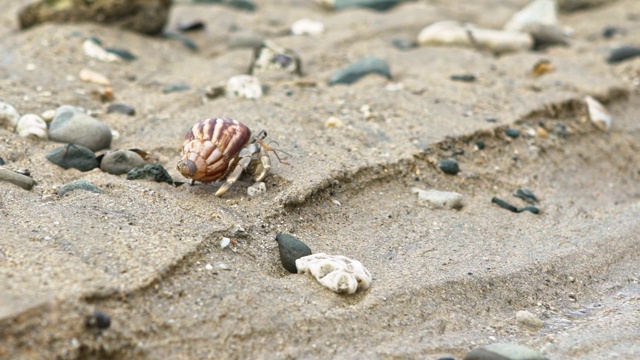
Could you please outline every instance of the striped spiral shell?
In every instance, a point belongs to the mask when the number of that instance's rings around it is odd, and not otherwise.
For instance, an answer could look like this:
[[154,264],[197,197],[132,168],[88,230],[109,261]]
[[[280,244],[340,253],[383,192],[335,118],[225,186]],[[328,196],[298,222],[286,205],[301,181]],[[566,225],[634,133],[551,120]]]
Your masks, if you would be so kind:
[[186,134],[181,154],[181,159],[177,165],[177,169],[182,175],[195,181],[199,181],[204,183],[211,182],[224,178],[234,166],[238,159],[238,155],[251,138],[251,132],[248,127],[236,120],[228,118],[211,118],[196,123]]

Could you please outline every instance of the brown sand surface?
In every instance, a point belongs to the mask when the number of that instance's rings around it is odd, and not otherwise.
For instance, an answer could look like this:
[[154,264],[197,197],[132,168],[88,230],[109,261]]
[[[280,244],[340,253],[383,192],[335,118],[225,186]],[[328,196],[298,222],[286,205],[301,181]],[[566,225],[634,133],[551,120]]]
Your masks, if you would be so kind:
[[[327,12],[311,1],[261,1],[255,14],[212,5],[175,5],[168,28],[194,18],[207,22],[205,31],[189,35],[201,48],[193,53],[176,41],[146,36],[94,24],[46,24],[24,31],[17,30],[16,12],[26,1],[12,1],[0,17],[0,99],[15,106],[20,113],[38,113],[67,104],[100,111],[96,116],[121,134],[111,148],[140,148],[155,154],[175,179],[183,179],[175,169],[183,136],[192,124],[207,117],[229,116],[269,135],[289,156],[290,167],[274,161],[264,196],[252,198],[245,194],[253,179],[245,176],[221,198],[213,196],[219,184],[175,187],[146,181],[131,181],[99,171],[64,170],[45,160],[45,153],[61,144],[25,139],[0,128],[0,153],[10,170],[28,168],[38,184],[30,192],[0,181],[0,358],[295,359],[432,359],[447,355],[459,358],[475,347],[500,341],[527,345],[554,359],[632,359],[640,357],[640,110],[640,58],[611,66],[604,61],[611,48],[622,44],[640,45],[640,1],[620,0],[595,9],[560,15],[560,23],[575,30],[571,46],[495,57],[482,51],[451,47],[424,47],[401,51],[390,44],[393,39],[414,39],[419,30],[437,20],[456,19],[497,28],[527,2],[520,0],[460,2],[418,1],[381,13],[361,9]],[[301,54],[305,79],[317,83],[309,88],[290,82],[265,82],[269,90],[261,100],[222,98],[203,102],[204,89],[247,71],[253,51],[229,46],[242,35],[270,39]],[[314,252],[344,255],[362,262],[374,277],[371,289],[349,296],[334,294],[306,275],[292,275],[281,267],[274,234],[288,231],[306,242]],[[331,72],[371,54],[389,62],[393,80],[371,75],[351,85],[327,86]],[[81,68],[90,68],[110,77],[117,101],[136,107],[135,117],[109,113],[92,92],[102,87],[78,80]],[[104,43],[133,51],[138,61],[106,64],[86,57],[81,42],[88,36],[98,36]],[[422,203],[410,192],[413,187],[460,192],[464,197],[462,210],[435,209]],[[491,203],[493,195],[523,207],[511,194],[524,186],[539,196],[542,214],[512,213]],[[615,120],[610,132],[600,131],[587,120],[583,96],[592,95],[606,103]],[[323,21],[327,32],[314,37],[286,35],[283,30],[300,17]],[[85,319],[96,308],[112,316],[111,328],[99,333],[85,328]],[[56,190],[75,179],[87,179],[104,191],[100,194],[77,190],[59,198]],[[435,163],[454,154],[463,171],[456,176],[443,175]],[[545,323],[534,330],[516,323],[515,312],[527,309]],[[539,59],[550,59],[556,71],[534,79],[528,72]],[[625,28],[625,36],[607,40],[600,34],[608,24]],[[163,95],[164,85],[186,83],[192,90]],[[475,83],[453,82],[450,74],[476,74]],[[223,235],[239,240],[235,250],[218,246]],[[515,140],[504,136],[504,128],[515,127],[524,134]],[[327,129],[324,121],[335,115],[345,126]],[[377,116],[367,120],[360,109],[367,104]],[[541,121],[549,132],[547,137],[534,134]],[[570,131],[567,137],[555,133],[562,125]],[[483,151],[474,147],[477,140],[487,144]]]

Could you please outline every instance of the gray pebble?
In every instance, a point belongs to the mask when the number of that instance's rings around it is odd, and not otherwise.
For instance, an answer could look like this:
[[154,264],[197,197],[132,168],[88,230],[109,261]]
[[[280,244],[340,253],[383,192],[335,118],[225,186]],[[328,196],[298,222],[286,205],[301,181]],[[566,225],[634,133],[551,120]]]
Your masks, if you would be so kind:
[[536,196],[530,189],[524,188],[520,188],[515,191],[513,195],[516,197],[520,198],[525,201],[531,204],[534,204],[538,202],[538,198]]
[[111,129],[107,125],[92,117],[82,112],[73,106],[63,105],[57,109],[56,115],[50,125],[49,130],[49,139],[54,141],[72,144],[82,145],[94,151],[105,149],[110,147],[112,139]]
[[544,356],[538,352],[525,346],[515,344],[501,343],[497,343],[475,349],[469,352],[464,358],[464,360],[547,360]]
[[451,75],[450,78],[452,81],[471,82],[475,82],[477,79],[475,75],[471,74],[457,74],[455,75]]
[[0,165],[5,165],[6,162],[5,161],[1,156],[0,158]]
[[58,192],[59,196],[63,196],[67,193],[76,190],[84,190],[89,191],[100,194],[102,191],[89,181],[84,179],[80,179],[67,184],[62,187]]
[[609,64],[610,63],[616,63],[624,61],[635,57],[640,56],[640,47],[623,46],[612,50],[607,60]]
[[135,116],[136,112],[134,108],[128,105],[120,103],[115,103],[110,105],[107,109],[107,113],[119,113],[131,116]]
[[512,128],[509,128],[505,129],[505,135],[506,135],[514,139],[519,137],[520,135],[520,131],[517,129]]
[[106,51],[119,57],[124,60],[128,61],[132,61],[137,59],[137,58],[134,54],[129,51],[125,49],[115,48],[105,48],[105,52]]
[[74,168],[83,172],[89,171],[99,166],[94,153],[92,150],[82,145],[69,144],[58,147],[49,152],[46,156],[47,160],[65,169]]
[[163,88],[162,93],[166,94],[174,92],[181,92],[186,91],[191,89],[190,86],[181,84],[168,84]]
[[297,268],[295,262],[298,259],[312,254],[311,249],[304,243],[302,241],[291,235],[283,233],[278,233],[276,236],[276,241],[278,244],[281,263],[285,269],[292,273],[297,273]]
[[173,181],[171,177],[163,166],[158,164],[147,164],[142,167],[135,168],[129,171],[127,175],[127,180],[146,180],[160,182],[166,182],[173,185]]
[[103,156],[100,165],[102,171],[115,175],[119,175],[127,173],[133,169],[145,166],[147,163],[140,155],[135,152],[128,150],[116,150],[107,153]]
[[462,195],[458,193],[454,192],[441,191],[433,189],[427,190],[416,188],[412,188],[412,193],[417,193],[419,199],[427,202],[438,208],[447,208],[458,209],[462,208]]
[[190,50],[195,51],[199,50],[198,49],[198,45],[186,36],[182,34],[174,32],[166,32],[162,35],[166,38],[180,41],[184,46]]
[[446,159],[445,160],[441,160],[438,165],[439,168],[445,173],[451,175],[455,175],[461,171],[459,167],[458,161]]
[[18,186],[26,190],[30,190],[35,184],[35,180],[29,176],[24,175],[13,171],[7,170],[9,169],[0,168],[0,181],[4,181],[9,182]]
[[329,3],[329,6],[337,10],[340,10],[348,8],[357,7],[368,8],[380,11],[384,11],[389,9],[399,4],[409,0],[335,0]]
[[386,77],[386,78],[391,79],[391,74],[388,63],[381,59],[374,57],[366,57],[351,64],[344,68],[333,73],[329,80],[329,85],[340,84],[351,84],[355,82],[365,75],[376,73]]

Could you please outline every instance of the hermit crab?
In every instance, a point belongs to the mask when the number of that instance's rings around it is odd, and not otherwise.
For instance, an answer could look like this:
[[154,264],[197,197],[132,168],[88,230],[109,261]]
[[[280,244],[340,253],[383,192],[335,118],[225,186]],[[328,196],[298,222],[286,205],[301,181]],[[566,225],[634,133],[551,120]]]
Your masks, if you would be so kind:
[[184,176],[191,179],[192,184],[196,181],[207,183],[226,179],[214,195],[221,196],[233,185],[243,172],[253,172],[256,181],[261,181],[269,171],[272,166],[268,152],[273,151],[279,161],[285,164],[270,146],[263,141],[267,134],[263,130],[256,136],[252,136],[250,129],[239,121],[229,118],[210,118],[196,123],[186,134],[181,153],[181,159],[177,165],[177,170]]

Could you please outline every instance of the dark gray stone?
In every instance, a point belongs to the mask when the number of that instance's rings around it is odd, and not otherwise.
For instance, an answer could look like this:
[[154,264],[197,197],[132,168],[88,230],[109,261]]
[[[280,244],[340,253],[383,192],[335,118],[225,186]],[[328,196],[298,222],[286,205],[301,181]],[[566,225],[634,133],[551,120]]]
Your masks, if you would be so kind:
[[102,191],[97,187],[89,181],[84,179],[80,179],[72,182],[63,186],[58,192],[59,196],[63,196],[69,192],[77,190],[84,190],[100,194]]
[[74,168],[81,171],[86,172],[98,167],[98,162],[93,151],[85,146],[73,144],[70,144],[58,147],[49,152],[46,156],[47,160],[65,169]]
[[127,177],[128,180],[146,180],[160,182],[166,182],[173,185],[173,181],[171,177],[163,166],[158,164],[147,164],[142,167],[136,168],[128,172]]
[[454,160],[444,159],[446,160],[441,160],[438,165],[439,168],[445,173],[451,175],[455,175],[461,171],[459,167],[458,162]]
[[538,352],[525,346],[515,344],[501,343],[496,343],[472,350],[464,358],[464,360],[547,360],[544,356]]
[[116,150],[107,153],[103,156],[100,165],[102,171],[115,175],[125,174],[136,168],[145,166],[147,163],[138,153],[128,150]]
[[400,3],[414,0],[335,0],[333,3],[332,8],[339,10],[356,7],[368,8],[380,11],[384,11],[392,8]]
[[121,103],[116,103],[109,105],[107,109],[107,113],[119,113],[131,116],[134,116],[136,113],[135,108],[132,107],[128,105]]
[[181,84],[168,84],[163,88],[162,93],[166,94],[174,92],[181,92],[186,91],[191,89],[190,86]]
[[105,149],[110,147],[112,139],[111,129],[107,125],[92,117],[82,112],[73,106],[63,105],[57,109],[56,115],[50,125],[49,130],[49,139],[53,141],[79,145],[84,146],[94,151]]
[[297,273],[297,268],[295,262],[298,259],[312,254],[311,249],[304,243],[302,241],[291,235],[283,233],[278,233],[276,236],[276,241],[278,244],[281,263],[285,269],[292,273]]
[[344,68],[333,73],[329,80],[329,85],[340,84],[351,84],[360,79],[360,78],[369,74],[378,74],[384,76],[390,80],[392,76],[389,67],[386,61],[375,57],[367,57],[351,64]]
[[627,46],[623,46],[612,50],[607,60],[610,63],[616,63],[631,59],[635,57],[640,56],[640,47]]
[[505,134],[510,137],[516,139],[514,138],[518,138],[520,135],[520,131],[517,129],[512,128],[508,128],[506,129],[505,130]]

